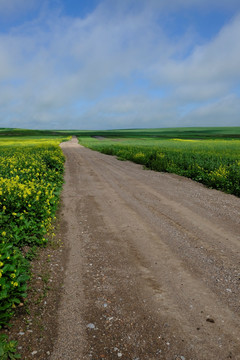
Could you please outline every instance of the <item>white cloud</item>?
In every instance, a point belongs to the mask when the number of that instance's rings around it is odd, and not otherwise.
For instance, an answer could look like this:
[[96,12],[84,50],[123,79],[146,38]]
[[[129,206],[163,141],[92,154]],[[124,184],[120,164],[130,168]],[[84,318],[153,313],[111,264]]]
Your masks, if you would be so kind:
[[[233,21],[223,28],[217,36],[207,43],[194,47],[191,53],[183,60],[176,60],[176,54],[182,54],[194,39],[186,35],[176,41],[167,37],[155,15],[159,3],[162,7],[166,2],[149,0],[148,4],[142,0],[143,7],[133,11],[128,10],[130,2],[123,1],[115,8],[106,1],[85,18],[75,18],[65,17],[57,12],[49,12],[47,8],[41,10],[39,18],[14,28],[8,33],[0,36],[0,126],[41,127],[99,128],[104,127],[176,126],[183,119],[181,109],[193,102],[197,103],[197,109],[186,115],[184,121],[200,121],[217,113],[218,107],[225,116],[230,113],[235,125],[237,118],[237,98],[229,98],[232,88],[240,79],[239,67],[240,61],[240,48],[238,37],[240,30],[240,18],[236,17]],[[33,6],[35,1],[14,1],[27,9],[27,4]],[[175,1],[176,6],[188,6],[189,1]],[[6,1],[0,1],[0,9],[7,11]],[[165,96],[152,96],[161,89]],[[206,105],[210,99],[212,105]],[[234,5],[234,0],[227,3]],[[215,117],[216,125],[219,118]],[[222,1],[223,6],[228,2]]]
[[216,124],[219,126],[240,126],[240,98],[233,94],[229,95],[218,99],[218,100],[190,112],[184,117],[182,119],[184,126],[188,126],[189,124],[197,126],[200,122],[201,126],[216,126]]
[[240,16],[237,16],[231,23],[224,27],[216,37],[212,41],[200,46],[196,46],[191,55],[181,61],[173,60],[169,60],[163,65],[158,63],[152,70],[159,76],[154,78],[159,84],[163,81],[173,87],[175,95],[183,99],[191,101],[199,101],[208,100],[226,94],[231,88],[240,81],[240,45],[239,41],[240,25]]

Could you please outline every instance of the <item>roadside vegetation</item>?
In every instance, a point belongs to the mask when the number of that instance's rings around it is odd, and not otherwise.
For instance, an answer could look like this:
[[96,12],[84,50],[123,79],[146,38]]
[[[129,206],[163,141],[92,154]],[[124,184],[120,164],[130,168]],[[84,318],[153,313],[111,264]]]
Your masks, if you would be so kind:
[[[148,132],[137,130],[121,131],[118,132],[116,137],[112,131],[111,137],[102,137],[103,134],[85,137],[79,137],[79,142],[83,145],[106,154],[117,156],[121,160],[128,160],[142,165],[151,170],[173,173],[187,177],[202,183],[208,187],[220,190],[240,197],[240,139],[239,128],[214,128],[210,130],[206,128],[200,128],[198,132],[196,129],[180,129],[161,131],[155,130],[155,137],[153,130]],[[172,138],[168,138],[171,134]]]
[[[27,283],[30,278],[30,270],[29,261],[38,246],[45,246],[47,242],[46,234],[53,232],[53,221],[58,205],[61,188],[63,183],[64,157],[58,143],[68,138],[60,137],[56,138],[52,137],[10,137],[0,136],[0,143],[0,266],[0,329],[6,327],[16,308],[23,303],[27,295]],[[17,358],[15,351],[16,342],[8,342],[3,333],[0,337],[0,359]]]
[[[63,183],[64,159],[59,143],[68,139],[73,135],[78,136],[80,144],[97,151],[116,156],[121,160],[129,160],[140,164],[149,169],[174,173],[188,177],[200,182],[210,187],[240,196],[240,127],[224,128],[195,128],[161,129],[120,130],[100,131],[67,131],[29,130],[0,128],[0,359],[7,359],[21,358],[17,353],[17,342],[9,341],[4,332],[9,326],[9,322],[16,310],[25,306],[31,274],[30,262],[36,255],[39,247],[46,246],[48,237],[54,235],[53,224]],[[47,277],[41,274],[46,289]]]

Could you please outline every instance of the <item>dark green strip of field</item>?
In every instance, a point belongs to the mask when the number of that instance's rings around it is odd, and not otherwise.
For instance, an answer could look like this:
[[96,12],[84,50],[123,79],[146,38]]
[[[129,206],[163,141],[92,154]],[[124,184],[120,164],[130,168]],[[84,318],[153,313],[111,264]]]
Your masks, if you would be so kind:
[[238,127],[200,127],[178,128],[170,128],[148,129],[131,129],[109,130],[40,130],[22,129],[0,128],[0,137],[3,136],[50,136],[75,135],[81,137],[90,136],[97,136],[111,138],[137,138],[142,137],[146,138],[172,139],[172,138],[189,139],[240,139],[240,126]]

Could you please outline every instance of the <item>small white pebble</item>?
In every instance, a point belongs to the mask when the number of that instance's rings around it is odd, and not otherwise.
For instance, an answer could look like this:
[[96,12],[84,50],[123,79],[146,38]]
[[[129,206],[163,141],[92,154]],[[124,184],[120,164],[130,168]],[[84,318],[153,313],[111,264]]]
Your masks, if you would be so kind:
[[22,336],[26,333],[23,332],[19,332],[18,336],[19,335]]
[[30,354],[33,356],[37,354],[37,351],[34,351]]
[[120,353],[117,354],[120,359],[122,357],[122,353],[118,352]]
[[86,326],[90,329],[95,329],[95,325],[92,323],[90,323]]
[[232,292],[232,290],[228,288],[225,290],[228,292]]

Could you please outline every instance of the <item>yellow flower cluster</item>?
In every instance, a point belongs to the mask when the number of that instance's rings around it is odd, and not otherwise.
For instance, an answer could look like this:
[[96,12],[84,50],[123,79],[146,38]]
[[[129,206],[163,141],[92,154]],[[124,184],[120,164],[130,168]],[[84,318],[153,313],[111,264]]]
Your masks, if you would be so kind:
[[220,166],[220,167],[214,171],[213,170],[210,174],[211,178],[217,178],[215,179],[219,178],[217,179],[226,178],[228,176],[229,172],[226,168],[225,166],[221,165]]
[[71,136],[67,137],[63,137],[49,138],[50,137],[43,138],[45,137],[40,138],[28,137],[30,138],[24,137],[25,138],[17,137],[4,137],[0,139],[0,146],[16,147],[23,147],[30,146],[35,147],[39,145],[39,146],[43,146],[45,145],[49,146],[53,145],[54,146],[58,145],[64,140],[68,140],[72,137]]
[[174,139],[170,139],[174,141],[185,142],[198,142],[202,140],[197,140],[193,139],[195,140],[191,139],[187,139],[173,138]]
[[59,146],[61,139],[47,141],[47,140],[36,139],[32,141],[19,141],[17,146],[10,141],[3,144],[9,146],[1,146],[1,139],[0,142],[0,148],[1,152],[0,159],[0,214],[3,218],[2,235],[21,243],[28,242],[27,238],[33,240],[36,234],[44,234],[50,229],[51,223],[55,212],[58,199],[59,189],[63,181],[63,171],[64,157]]
[[165,158],[165,154],[163,153],[158,152],[156,156],[158,158],[156,159],[161,159]]
[[136,159],[140,159],[145,157],[145,154],[143,152],[139,152],[135,154],[134,155],[135,160]]
[[31,246],[45,244],[47,240],[43,237],[47,232],[53,229],[52,221],[56,212],[61,186],[63,182],[64,157],[61,149],[58,145],[61,139],[53,140],[31,139],[23,140],[14,139],[14,142],[0,138],[0,217],[1,221],[0,242],[0,291],[1,305],[5,313],[3,318],[0,308],[0,327],[6,325],[8,320],[12,314],[12,309],[16,307],[16,303],[26,296],[27,282],[29,278],[28,269],[28,262],[21,252],[18,248],[27,245]]

